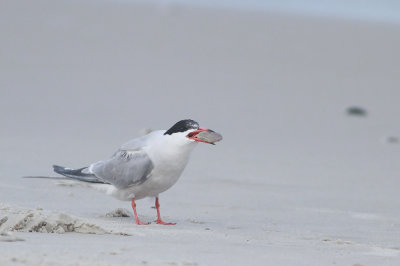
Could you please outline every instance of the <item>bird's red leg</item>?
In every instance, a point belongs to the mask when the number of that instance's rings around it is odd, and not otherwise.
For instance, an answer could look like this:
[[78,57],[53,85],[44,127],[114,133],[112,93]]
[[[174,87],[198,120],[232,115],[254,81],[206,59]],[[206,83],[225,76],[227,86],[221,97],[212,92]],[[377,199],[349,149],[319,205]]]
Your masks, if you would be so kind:
[[133,209],[136,221],[136,224],[139,225],[147,225],[150,223],[142,222],[140,221],[137,214],[136,207],[135,199],[133,197],[132,199],[132,209]]
[[156,221],[157,224],[170,225],[174,225],[177,223],[169,223],[162,221],[160,213],[160,206],[158,197],[156,197],[155,204],[155,206],[157,210],[157,217],[158,217]]

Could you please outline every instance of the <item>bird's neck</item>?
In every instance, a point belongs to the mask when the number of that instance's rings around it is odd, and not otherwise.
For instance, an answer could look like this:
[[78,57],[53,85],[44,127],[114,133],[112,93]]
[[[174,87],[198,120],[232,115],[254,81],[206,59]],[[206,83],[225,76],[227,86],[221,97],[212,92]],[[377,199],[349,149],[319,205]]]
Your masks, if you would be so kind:
[[185,143],[181,143],[174,141],[166,141],[162,143],[158,143],[157,147],[155,146],[148,151],[150,155],[156,164],[160,163],[162,164],[181,165],[185,166],[189,158],[191,152],[196,146],[196,142]]

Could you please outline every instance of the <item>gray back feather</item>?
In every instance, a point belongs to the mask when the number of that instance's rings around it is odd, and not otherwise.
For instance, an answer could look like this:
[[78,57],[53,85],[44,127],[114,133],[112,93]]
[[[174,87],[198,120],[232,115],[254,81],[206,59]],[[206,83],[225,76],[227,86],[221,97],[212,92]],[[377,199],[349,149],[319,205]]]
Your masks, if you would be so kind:
[[103,180],[112,184],[118,188],[125,188],[127,187],[141,184],[146,181],[154,167],[153,163],[147,154],[142,150],[119,150],[109,159],[92,164],[91,170],[95,175]]

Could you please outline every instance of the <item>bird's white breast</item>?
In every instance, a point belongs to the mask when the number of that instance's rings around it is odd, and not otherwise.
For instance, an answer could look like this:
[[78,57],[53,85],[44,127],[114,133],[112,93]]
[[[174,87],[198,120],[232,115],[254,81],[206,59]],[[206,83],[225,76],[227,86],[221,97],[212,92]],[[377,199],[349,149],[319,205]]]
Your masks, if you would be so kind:
[[122,200],[130,200],[133,196],[137,199],[148,197],[154,197],[165,191],[177,182],[187,164],[191,152],[196,145],[196,142],[182,142],[182,140],[168,136],[161,135],[152,139],[151,145],[148,145],[142,148],[149,156],[154,166],[153,170],[147,180],[143,183],[139,185],[116,191],[113,191],[112,195]]

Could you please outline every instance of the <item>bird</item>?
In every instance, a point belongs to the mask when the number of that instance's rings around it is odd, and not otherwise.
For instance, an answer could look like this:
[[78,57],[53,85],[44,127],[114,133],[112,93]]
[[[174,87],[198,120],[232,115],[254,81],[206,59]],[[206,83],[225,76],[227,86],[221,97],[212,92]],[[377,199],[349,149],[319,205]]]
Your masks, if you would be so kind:
[[93,163],[86,167],[75,169],[54,165],[53,168],[55,172],[66,177],[81,181],[93,183],[100,183],[107,187],[107,194],[123,201],[131,201],[131,205],[135,216],[135,221],[137,225],[146,225],[150,223],[143,222],[139,219],[136,208],[136,200],[142,199],[148,197],[155,197],[155,205],[157,213],[157,217],[156,224],[171,225],[176,224],[163,221],[160,212],[159,194],[169,189],[177,182],[189,160],[190,155],[197,143],[201,142],[211,144],[215,144],[215,142],[222,140],[222,135],[209,129],[200,127],[198,122],[191,119],[185,119],[179,121],[167,130],[159,130],[153,131],[141,137],[129,141],[121,146],[110,158]]

